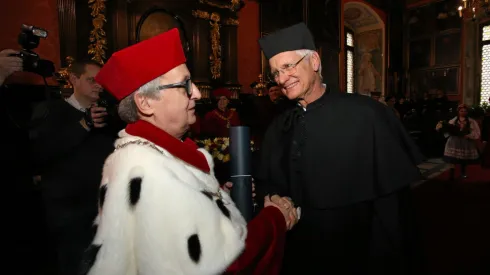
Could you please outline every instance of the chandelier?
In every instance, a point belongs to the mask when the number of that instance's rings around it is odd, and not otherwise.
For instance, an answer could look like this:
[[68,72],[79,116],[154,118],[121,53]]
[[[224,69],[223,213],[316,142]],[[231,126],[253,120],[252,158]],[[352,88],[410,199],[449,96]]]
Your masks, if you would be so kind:
[[489,12],[489,0],[461,0],[461,4],[458,8],[459,16],[465,19],[472,19],[474,20],[479,17],[483,15],[487,15]]

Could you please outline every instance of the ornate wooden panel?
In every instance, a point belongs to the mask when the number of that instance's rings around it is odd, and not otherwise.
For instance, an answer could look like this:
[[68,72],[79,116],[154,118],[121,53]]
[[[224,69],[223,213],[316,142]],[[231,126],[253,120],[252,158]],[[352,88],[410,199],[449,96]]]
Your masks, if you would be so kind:
[[102,62],[108,59],[113,52],[177,26],[181,31],[181,37],[188,60],[188,65],[195,81],[200,86],[205,98],[212,87],[225,85],[238,93],[240,89],[237,73],[237,13],[244,5],[243,1],[237,0],[114,0],[107,1],[103,0],[59,0],[60,6],[59,16],[62,57],[72,56],[76,59],[92,58]]

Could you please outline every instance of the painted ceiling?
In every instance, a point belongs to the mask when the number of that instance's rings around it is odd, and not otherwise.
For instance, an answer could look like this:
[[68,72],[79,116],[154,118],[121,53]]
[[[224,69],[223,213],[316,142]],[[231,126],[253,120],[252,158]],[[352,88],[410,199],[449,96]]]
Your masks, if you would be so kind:
[[374,25],[381,23],[377,16],[375,14],[373,10],[365,6],[354,3],[349,3],[345,5],[344,14],[344,18],[347,23],[352,27],[357,29],[358,28]]

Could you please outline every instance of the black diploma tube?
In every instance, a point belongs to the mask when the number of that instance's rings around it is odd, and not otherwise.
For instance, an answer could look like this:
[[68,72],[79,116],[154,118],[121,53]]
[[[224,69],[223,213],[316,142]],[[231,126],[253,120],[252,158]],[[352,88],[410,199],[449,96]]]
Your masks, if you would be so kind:
[[251,173],[251,158],[250,135],[249,127],[242,126],[230,127],[230,155],[231,159],[230,168],[230,175],[233,186],[231,190],[231,196],[237,207],[247,222],[251,220],[253,216],[252,180]]

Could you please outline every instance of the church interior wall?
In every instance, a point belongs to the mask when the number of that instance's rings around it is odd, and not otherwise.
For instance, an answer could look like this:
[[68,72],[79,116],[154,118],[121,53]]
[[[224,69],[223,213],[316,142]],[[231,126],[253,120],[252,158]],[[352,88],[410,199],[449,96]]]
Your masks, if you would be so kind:
[[[457,6],[459,2],[451,0],[437,1],[423,0],[419,1],[407,0],[405,32],[406,42],[405,52],[406,54],[405,65],[408,80],[406,90],[419,96],[425,92],[432,94],[436,93],[437,89],[441,89],[445,91],[449,100],[456,102],[470,102],[465,94],[471,86],[465,83],[469,80],[473,84],[475,76],[468,73],[465,67],[465,48],[468,42],[465,38],[465,28],[462,20],[457,13]],[[476,37],[470,39],[476,41]],[[471,50],[476,52],[476,48]]]
[[[347,27],[354,32],[355,40],[355,83],[355,90],[360,93],[361,86],[363,85],[363,78],[359,74],[363,61],[372,62],[374,68],[379,75],[375,80],[376,86],[374,90],[386,94],[386,42],[387,44],[385,23],[387,22],[387,17],[385,12],[367,2],[360,0],[342,0],[341,17],[341,21]],[[345,10],[351,7],[359,10],[363,10],[377,22],[349,23],[345,15]],[[345,32],[342,27],[342,33],[340,58],[341,86],[345,92],[346,89],[345,61]],[[370,55],[370,61],[366,61]]]
[[[67,57],[61,56],[60,47],[60,39],[58,9],[58,0],[20,0],[16,1],[3,1],[0,11],[0,22],[4,27],[2,31],[2,39],[0,39],[0,49],[10,48],[15,49],[19,49],[17,42],[17,38],[21,24],[33,25],[47,29],[49,32],[48,38],[41,41],[39,47],[35,50],[43,59],[47,59],[54,62],[57,70],[61,68],[61,62]],[[238,42],[238,51],[237,55],[238,69],[238,77],[239,81],[243,86],[243,92],[251,92],[250,84],[256,80],[261,71],[260,58],[260,49],[257,41],[259,37],[259,3],[256,1],[245,0],[245,7],[238,13],[240,23],[237,36]],[[9,83],[18,83],[30,85],[44,85],[43,81],[39,76],[29,73],[15,73],[9,80]],[[49,85],[57,85],[57,82],[53,79],[48,79]],[[87,41],[81,44],[88,44],[88,36]],[[87,51],[83,49],[77,49],[80,51]],[[81,0],[87,2],[87,6],[89,1]]]
[[[33,25],[47,29],[49,32],[47,39],[41,41],[39,46],[35,51],[44,59],[52,60],[58,70],[60,67],[60,46],[59,37],[58,14],[57,0],[16,0],[14,1],[2,1],[0,12],[0,24],[2,27],[0,43],[0,50],[8,48],[16,49],[20,49],[17,39],[22,24]],[[10,82],[37,85],[43,85],[43,79],[35,74],[23,72],[13,75],[9,80]],[[56,82],[51,78],[48,83],[56,85]]]
[[[46,40],[42,40],[36,51],[42,58],[52,60],[58,70],[65,56],[61,56],[60,45],[60,35],[58,15],[58,0],[18,0],[16,1],[4,1],[0,10],[0,22],[4,26],[0,43],[0,49],[9,48],[18,49],[17,38],[21,23],[35,25],[49,30],[49,35]],[[238,52],[237,54],[238,80],[242,87],[242,92],[247,93],[251,92],[250,84],[258,79],[258,75],[262,72],[262,63],[260,50],[257,40],[262,34],[260,7],[264,1],[245,0],[245,7],[237,14],[240,24],[238,28],[237,41]],[[437,70],[442,69],[443,75],[445,69],[457,68],[456,84],[458,88],[457,93],[448,94],[450,100],[464,102],[470,104],[474,102],[479,90],[478,75],[479,58],[477,38],[480,34],[479,30],[480,22],[467,22],[458,30],[445,31],[444,35],[459,33],[460,41],[459,40],[460,57],[456,63],[431,66],[430,70]],[[417,74],[411,71],[409,63],[410,48],[405,46],[404,53],[403,72],[397,67],[399,80],[403,82],[403,91],[411,91]],[[389,26],[387,25],[383,32],[382,51],[385,59],[383,63],[382,74],[385,78],[383,88],[387,90],[390,80],[390,49],[388,45],[390,39]],[[338,60],[339,90],[345,91],[345,38],[344,28],[339,28],[340,36]],[[390,13],[382,10],[363,0],[340,0],[342,6],[340,10],[340,22],[344,22],[344,5],[357,2],[369,6],[380,16],[385,24],[391,22]],[[42,85],[43,81],[37,76],[30,73],[18,73],[9,79],[10,82],[27,84]],[[433,4],[435,0],[406,0],[406,12]],[[372,31],[375,26],[371,26],[367,29],[360,28],[356,31],[357,35],[365,31]],[[409,27],[407,23],[403,28],[403,32],[409,32]],[[298,18],[305,18],[306,8],[302,14],[298,14]],[[429,46],[430,54],[434,54],[434,46]],[[49,79],[48,83],[56,85],[55,79]],[[410,38],[404,38],[407,46],[411,42]]]

